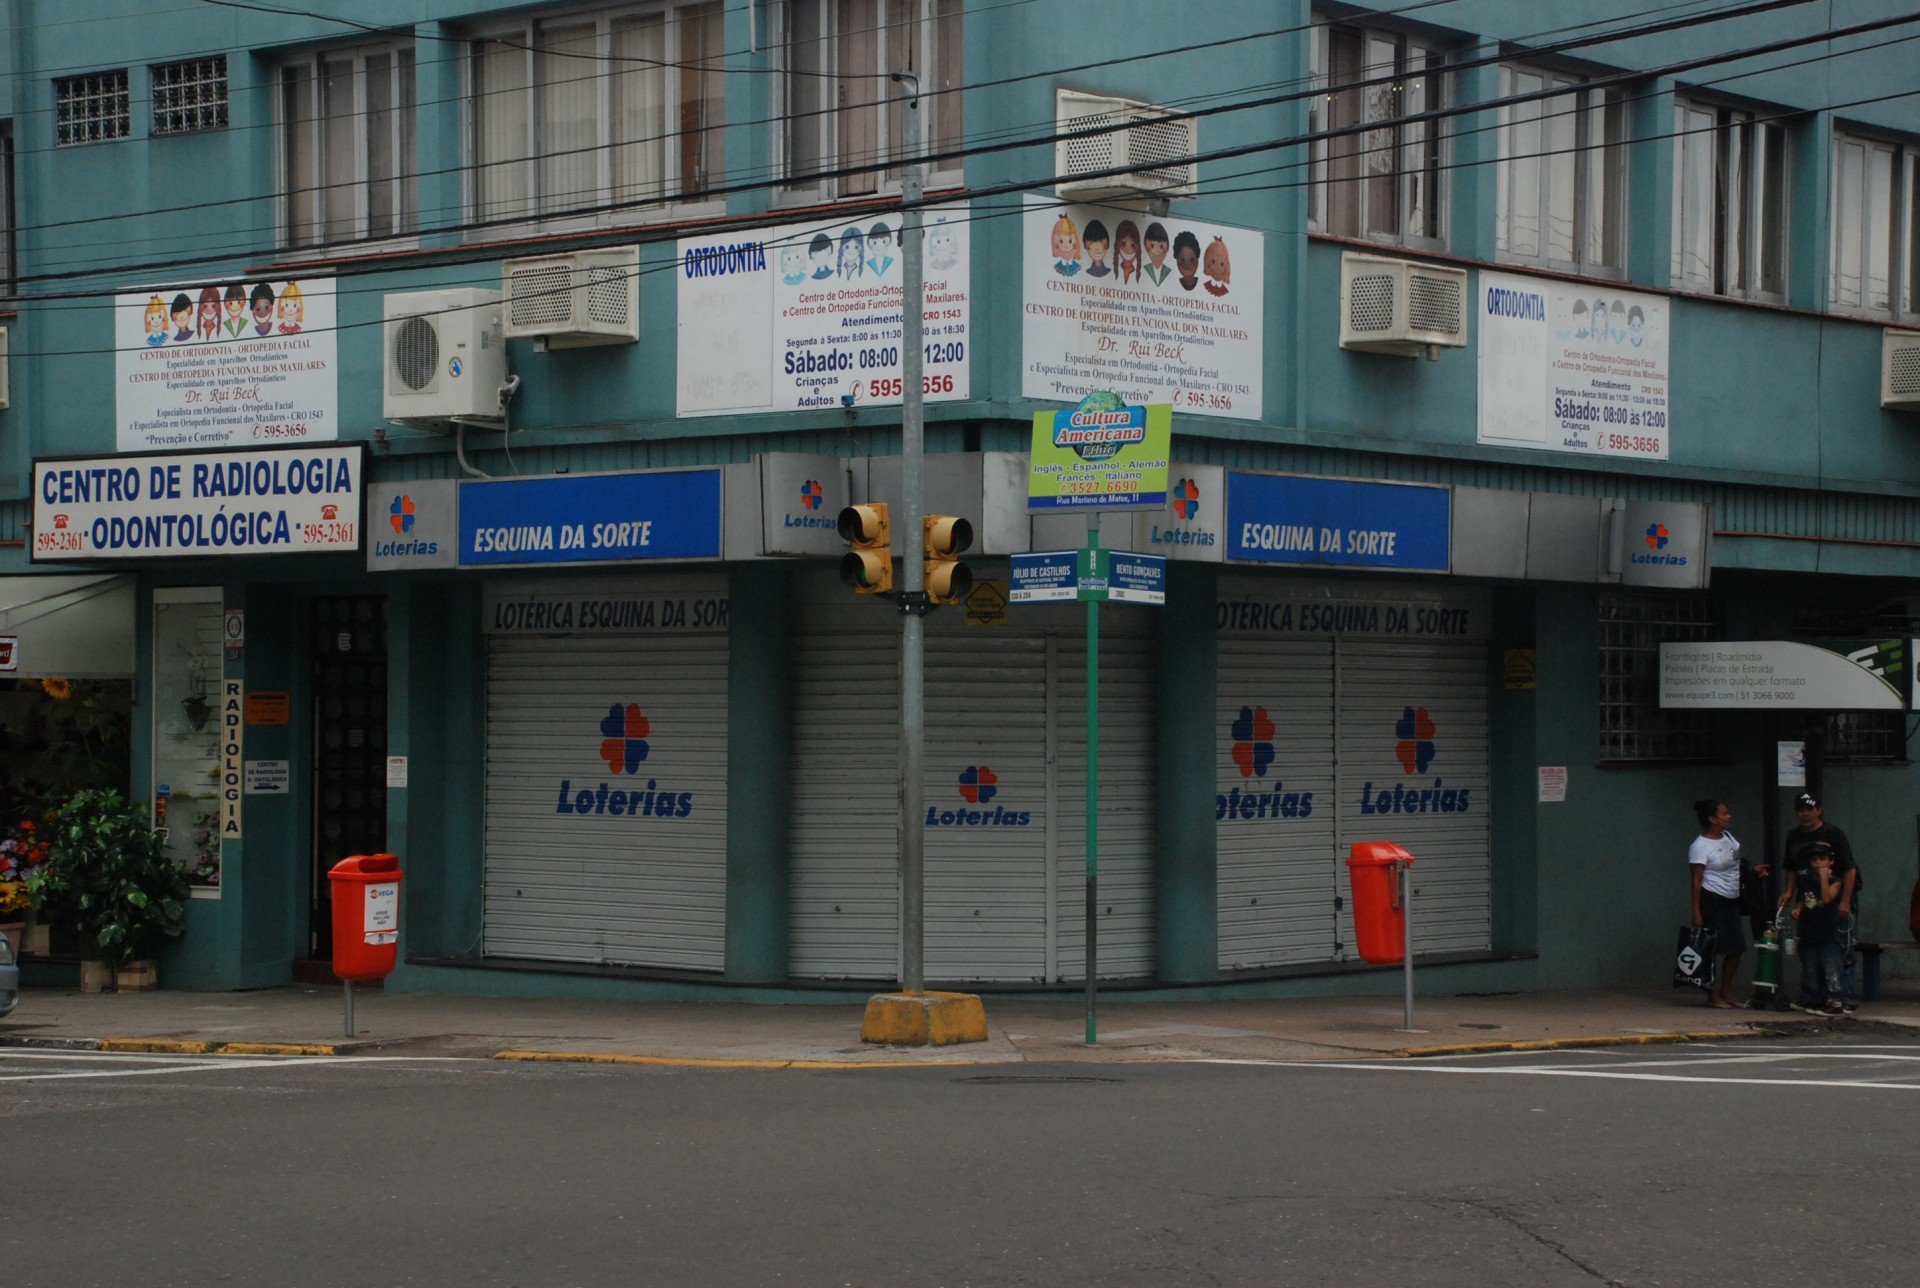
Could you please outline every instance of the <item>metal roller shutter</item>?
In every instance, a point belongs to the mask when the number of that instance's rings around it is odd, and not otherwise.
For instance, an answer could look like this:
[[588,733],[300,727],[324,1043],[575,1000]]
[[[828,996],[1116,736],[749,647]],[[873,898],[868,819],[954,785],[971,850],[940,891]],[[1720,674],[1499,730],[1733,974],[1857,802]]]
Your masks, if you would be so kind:
[[1337,939],[1335,903],[1342,877],[1337,861],[1334,754],[1333,646],[1327,641],[1278,641],[1226,638],[1219,643],[1217,729],[1218,933],[1218,964],[1225,971],[1332,959]]
[[[1431,642],[1342,641],[1339,652],[1341,854],[1352,841],[1379,839],[1398,842],[1415,856],[1414,946],[1416,954],[1487,949],[1491,944],[1490,881],[1490,751],[1487,662],[1484,647]],[[1352,947],[1351,910],[1342,913],[1341,943]]]
[[723,634],[680,634],[652,636],[499,636],[489,640],[483,950],[490,956],[719,971],[724,965],[727,780],[727,647]]

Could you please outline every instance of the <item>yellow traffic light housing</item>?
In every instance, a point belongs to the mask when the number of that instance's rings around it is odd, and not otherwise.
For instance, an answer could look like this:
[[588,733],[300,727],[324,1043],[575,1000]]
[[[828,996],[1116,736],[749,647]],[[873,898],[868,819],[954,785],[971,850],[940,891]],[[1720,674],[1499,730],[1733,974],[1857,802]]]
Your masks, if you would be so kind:
[[841,580],[860,594],[889,594],[892,589],[892,552],[890,548],[889,507],[882,502],[846,506],[839,514],[836,525],[839,536],[854,547],[841,559],[840,570]]
[[969,521],[962,517],[939,515],[923,516],[924,569],[927,600],[932,604],[953,604],[965,598],[971,588],[973,580],[969,567],[957,558],[973,545],[973,530]]

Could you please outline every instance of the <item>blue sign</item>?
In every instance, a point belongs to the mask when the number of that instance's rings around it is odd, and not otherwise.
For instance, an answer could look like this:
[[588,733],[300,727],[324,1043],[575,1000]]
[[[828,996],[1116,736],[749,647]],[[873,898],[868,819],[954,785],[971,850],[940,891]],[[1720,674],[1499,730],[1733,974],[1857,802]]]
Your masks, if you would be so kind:
[[562,564],[646,560],[717,558],[721,552],[721,473],[717,468],[680,471],[551,477],[462,483],[459,501],[459,562],[460,566]]
[[1112,602],[1163,605],[1165,601],[1166,573],[1167,562],[1165,557],[1113,550],[1111,557],[1108,597]]
[[1450,567],[1450,489],[1442,487],[1229,472],[1226,508],[1227,559],[1279,564],[1370,567],[1445,573]]
[[1075,550],[1011,555],[1009,603],[1071,602],[1077,598],[1078,578],[1078,559]]

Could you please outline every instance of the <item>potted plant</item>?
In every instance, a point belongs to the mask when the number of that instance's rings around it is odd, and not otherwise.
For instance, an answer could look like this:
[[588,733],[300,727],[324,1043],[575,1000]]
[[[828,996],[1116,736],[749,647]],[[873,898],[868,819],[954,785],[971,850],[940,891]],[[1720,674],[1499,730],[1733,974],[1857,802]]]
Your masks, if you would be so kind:
[[[185,874],[166,852],[163,839],[149,824],[144,814],[113,790],[81,790],[51,813],[41,831],[47,846],[46,859],[29,882],[35,901],[51,915],[66,920],[77,933],[83,946],[82,985],[84,990],[105,971],[127,972],[132,963],[149,961],[163,939],[181,934],[188,888]],[[128,982],[131,987],[152,987],[153,973],[147,964]],[[97,964],[93,972],[87,970],[88,960]]]
[[35,902],[30,883],[32,877],[45,860],[49,848],[32,820],[25,819],[13,826],[0,828],[0,931],[11,943],[16,961],[27,940],[33,919]]

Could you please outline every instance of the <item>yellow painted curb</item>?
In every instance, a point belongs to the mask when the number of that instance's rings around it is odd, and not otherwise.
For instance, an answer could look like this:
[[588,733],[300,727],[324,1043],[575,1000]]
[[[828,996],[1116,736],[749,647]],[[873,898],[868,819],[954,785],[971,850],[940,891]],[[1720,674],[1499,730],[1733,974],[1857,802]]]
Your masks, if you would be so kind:
[[267,1042],[232,1042],[218,1045],[217,1052],[223,1054],[300,1056],[334,1056],[342,1054],[341,1047],[331,1044],[276,1043]]
[[1764,1036],[1759,1029],[1734,1029],[1669,1032],[1652,1034],[1617,1034],[1580,1037],[1468,1043],[1408,1048],[1393,1053],[1406,1059],[1456,1055],[1543,1051],[1618,1046],[1654,1045]]
[[667,1067],[774,1070],[794,1069],[809,1070],[953,1068],[1006,1062],[977,1060],[905,1061],[840,1061],[809,1059],[776,1060],[654,1056],[618,1053],[566,1052],[508,1050],[495,1053],[492,1059],[514,1061],[606,1064]]
[[156,1038],[108,1038],[99,1040],[95,1049],[104,1052],[182,1054],[202,1055],[215,1053],[218,1044],[200,1040],[161,1039]]

